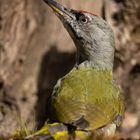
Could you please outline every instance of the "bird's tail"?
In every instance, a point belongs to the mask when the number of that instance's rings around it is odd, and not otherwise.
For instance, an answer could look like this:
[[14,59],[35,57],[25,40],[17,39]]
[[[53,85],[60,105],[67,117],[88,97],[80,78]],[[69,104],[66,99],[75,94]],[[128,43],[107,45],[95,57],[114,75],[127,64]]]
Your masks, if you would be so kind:
[[61,123],[55,123],[51,124],[47,124],[43,126],[40,130],[36,132],[31,135],[28,136],[24,139],[29,140],[76,140],[74,139],[83,140],[89,140],[90,135],[91,133],[86,131],[74,130],[69,130],[67,126]]
[[32,133],[33,134],[26,133],[23,131],[17,131],[16,134],[15,132],[11,138],[13,140],[119,140],[118,138],[114,137],[113,138],[112,132],[114,132],[114,125],[112,124],[103,128],[100,128],[96,130],[92,131],[78,130],[74,128],[71,126],[65,125],[62,123],[54,123],[50,124],[45,124],[41,129],[37,131]]

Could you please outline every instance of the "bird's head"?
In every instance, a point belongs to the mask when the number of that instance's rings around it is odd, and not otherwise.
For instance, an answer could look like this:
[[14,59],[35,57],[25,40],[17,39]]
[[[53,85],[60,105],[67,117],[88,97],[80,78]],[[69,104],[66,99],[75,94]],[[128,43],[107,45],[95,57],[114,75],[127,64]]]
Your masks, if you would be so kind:
[[88,12],[83,11],[79,11],[67,8],[63,6],[54,0],[44,0],[53,10],[62,22],[66,29],[69,33],[73,40],[76,46],[78,55],[78,60],[76,60],[80,63],[86,61],[90,61],[95,67],[99,67],[103,68],[112,69],[113,65],[114,55],[114,44],[115,46],[113,32],[110,26],[101,18],[95,15]]

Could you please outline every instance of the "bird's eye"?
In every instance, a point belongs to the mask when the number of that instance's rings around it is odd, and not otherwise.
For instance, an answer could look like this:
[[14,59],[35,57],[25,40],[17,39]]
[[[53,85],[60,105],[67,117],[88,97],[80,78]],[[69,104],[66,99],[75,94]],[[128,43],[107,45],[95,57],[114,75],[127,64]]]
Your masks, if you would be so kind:
[[89,18],[84,16],[80,16],[79,20],[84,23],[88,23],[89,19]]

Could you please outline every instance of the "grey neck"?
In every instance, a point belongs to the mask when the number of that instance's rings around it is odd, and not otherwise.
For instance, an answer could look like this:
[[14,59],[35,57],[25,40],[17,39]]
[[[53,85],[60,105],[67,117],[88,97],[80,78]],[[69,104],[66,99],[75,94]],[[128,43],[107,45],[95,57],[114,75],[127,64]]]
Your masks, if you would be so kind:
[[[77,65],[81,65],[84,62],[86,62],[86,65],[90,65],[92,67],[102,69],[106,69],[111,70],[113,69],[114,55],[114,46],[110,46],[112,47],[109,46],[114,44],[115,43],[109,44],[111,43],[97,44],[98,43],[94,44],[92,41],[92,45],[87,46],[89,44],[86,44],[86,47],[84,45],[84,49],[80,50],[79,50],[77,46],[77,58],[76,63]],[[97,46],[99,45],[104,45],[103,47]]]

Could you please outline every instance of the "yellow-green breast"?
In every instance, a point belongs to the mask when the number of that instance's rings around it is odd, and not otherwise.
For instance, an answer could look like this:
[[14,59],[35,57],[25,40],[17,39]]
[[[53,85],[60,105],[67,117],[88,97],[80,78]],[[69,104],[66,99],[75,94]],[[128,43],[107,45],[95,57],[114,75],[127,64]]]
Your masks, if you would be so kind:
[[53,105],[56,111],[56,114],[58,118],[58,121],[66,123],[73,123],[81,118],[83,118],[88,124],[87,128],[84,129],[88,130],[93,130],[95,129],[103,126],[114,121],[116,116],[119,115],[123,115],[123,100],[120,94],[120,92],[116,85],[113,82],[112,76],[112,72],[111,71],[103,70],[96,69],[88,67],[82,67],[78,69],[73,69],[70,73],[65,76],[61,83],[59,87],[53,96]]

